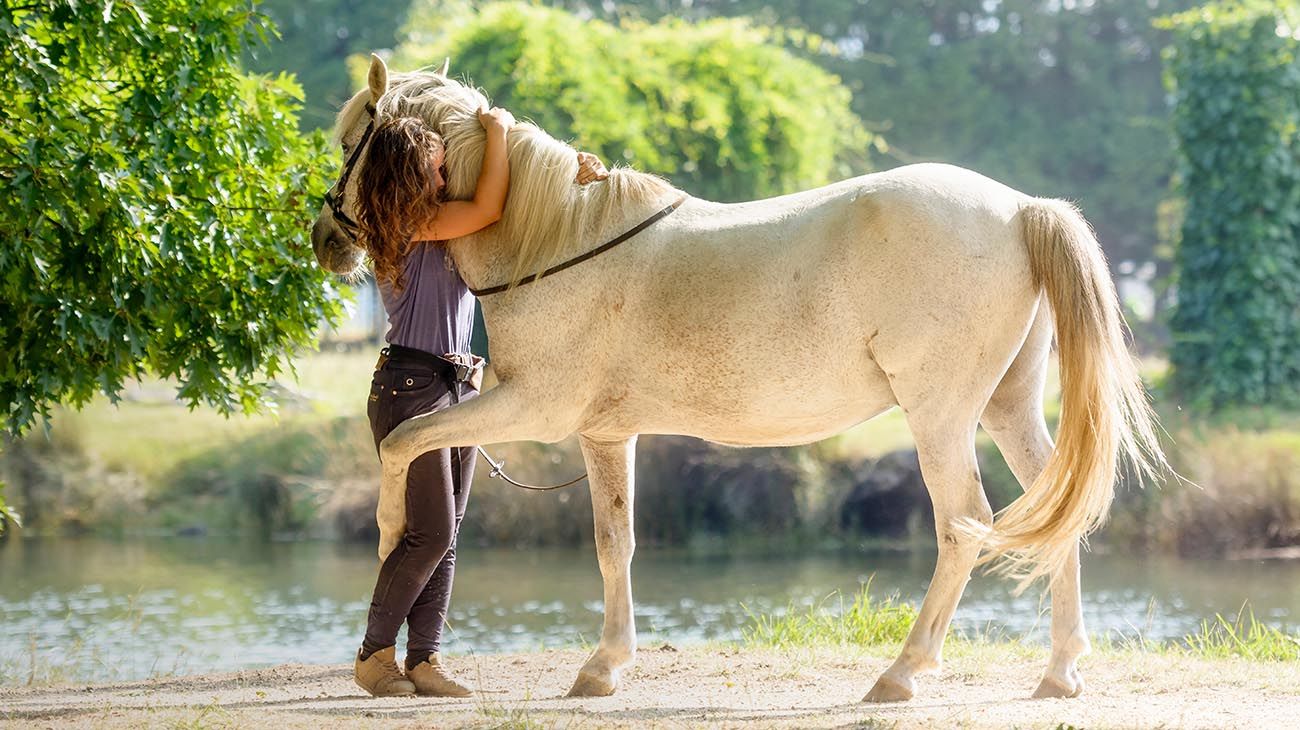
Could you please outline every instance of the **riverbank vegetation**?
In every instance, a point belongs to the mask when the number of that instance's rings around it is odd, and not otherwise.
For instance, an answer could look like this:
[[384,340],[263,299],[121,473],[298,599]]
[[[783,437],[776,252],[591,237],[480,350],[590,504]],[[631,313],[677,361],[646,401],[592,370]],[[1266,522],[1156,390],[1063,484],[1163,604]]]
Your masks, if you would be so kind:
[[[902,645],[916,617],[917,608],[892,596],[881,598],[871,595],[868,581],[855,596],[848,597],[835,593],[810,606],[789,606],[779,614],[752,614],[742,634],[742,645],[751,648],[774,648],[784,650],[815,647],[886,647],[892,650]],[[1109,654],[1153,653],[1211,659],[1239,658],[1254,661],[1300,661],[1300,633],[1284,631],[1259,621],[1248,606],[1244,606],[1233,617],[1217,614],[1211,619],[1203,621],[1198,629],[1179,640],[1164,642],[1147,640],[1139,635],[1118,637],[1109,635],[1092,638],[1094,649]],[[1001,636],[955,632],[945,643],[946,650],[969,650],[974,647],[994,647],[997,651],[1038,650],[1037,646]]]
[[753,646],[765,646],[785,649],[800,646],[829,645],[836,646],[859,645],[901,644],[915,620],[917,609],[892,597],[878,599],[870,596],[871,580],[862,586],[857,594],[849,597],[835,593],[810,606],[797,607],[792,603],[780,614],[750,614],[748,625],[742,629],[743,644]]
[[[832,593],[811,604],[793,604],[771,613],[750,613],[737,642],[711,642],[690,647],[726,651],[776,651],[791,657],[807,652],[841,651],[846,657],[859,653],[893,658],[915,621],[919,607],[890,595],[872,594],[870,581],[854,595]],[[1248,605],[1231,615],[1216,614],[1184,637],[1167,641],[1148,640],[1139,633],[1095,635],[1091,640],[1094,654],[1106,661],[1139,661],[1144,657],[1176,658],[1212,661],[1240,660],[1256,664],[1300,663],[1300,633],[1279,629],[1259,621]],[[92,681],[119,681],[128,678],[111,657],[101,655],[90,643],[74,638],[54,651],[36,644],[34,637],[24,649],[0,657],[0,687],[56,685]],[[992,666],[1012,658],[1035,660],[1044,657],[1043,637],[1027,640],[1000,633],[954,630],[945,643],[945,657],[982,657]],[[140,627],[143,607],[131,605],[116,622],[138,639],[141,650],[132,655],[132,668],[147,667],[149,677],[178,676],[191,668],[190,658],[166,646],[155,645]],[[648,642],[642,652],[662,650],[663,643]]]
[[[116,406],[100,400],[80,411],[58,412],[51,429],[10,443],[0,457],[0,470],[31,534],[84,531],[100,534],[246,534],[273,537],[373,538],[376,459],[355,385],[366,382],[372,363],[371,354],[324,352],[300,361],[298,382],[276,387],[279,413],[229,420],[207,409],[191,412],[173,401],[165,384],[155,381],[134,385]],[[809,446],[778,449],[733,449],[684,438],[645,437],[639,449],[636,518],[641,544],[688,546],[701,550],[801,545],[805,550],[869,542],[928,547],[934,544],[929,504],[902,413],[890,412],[835,438]],[[1164,407],[1170,458],[1183,478],[1144,487],[1122,485],[1108,525],[1092,542],[1099,549],[1144,549],[1198,557],[1286,555],[1300,544],[1300,418],[1257,410],[1205,420]],[[515,546],[588,544],[593,539],[589,497],[584,485],[552,493],[524,492],[487,478],[488,466],[480,464],[464,535],[477,543]],[[554,445],[523,443],[489,447],[516,477],[539,483],[565,481],[583,470],[575,441]],[[988,438],[980,437],[982,479],[995,507],[1007,504],[1020,489]],[[1148,363],[1148,377],[1159,383],[1160,364]],[[1049,415],[1057,409],[1049,386]]]

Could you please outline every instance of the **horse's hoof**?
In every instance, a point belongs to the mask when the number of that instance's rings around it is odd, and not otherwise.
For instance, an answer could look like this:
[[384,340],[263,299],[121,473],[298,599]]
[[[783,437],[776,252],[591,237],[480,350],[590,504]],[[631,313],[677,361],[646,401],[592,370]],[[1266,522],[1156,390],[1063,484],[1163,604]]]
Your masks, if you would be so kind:
[[577,679],[568,693],[568,697],[598,697],[612,695],[616,689],[616,683],[602,679],[594,675],[583,672],[580,672]]
[[882,674],[862,701],[872,703],[901,702],[911,700],[914,695],[912,688]]
[[1075,698],[1082,694],[1084,687],[1083,679],[1076,679],[1073,688],[1055,679],[1045,676],[1032,696],[1034,699],[1049,698]]

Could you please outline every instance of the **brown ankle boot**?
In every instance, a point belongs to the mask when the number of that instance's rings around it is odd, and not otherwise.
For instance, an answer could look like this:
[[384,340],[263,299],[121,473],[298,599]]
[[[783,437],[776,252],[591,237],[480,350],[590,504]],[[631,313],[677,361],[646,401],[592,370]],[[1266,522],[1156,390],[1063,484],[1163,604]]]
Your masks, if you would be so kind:
[[415,693],[416,689],[415,685],[401,673],[395,661],[395,647],[389,647],[375,652],[367,659],[362,662],[359,651],[354,668],[355,683],[375,697],[409,696]]
[[440,663],[439,655],[434,653],[425,661],[410,669],[407,674],[409,680],[414,683],[417,694],[424,696],[451,697],[467,697],[472,695],[471,691],[451,678]]

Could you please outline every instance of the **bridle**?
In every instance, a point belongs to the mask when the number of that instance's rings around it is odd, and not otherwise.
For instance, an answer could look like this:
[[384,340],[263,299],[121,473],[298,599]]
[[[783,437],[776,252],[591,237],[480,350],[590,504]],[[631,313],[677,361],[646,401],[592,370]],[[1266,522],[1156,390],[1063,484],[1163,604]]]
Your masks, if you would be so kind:
[[338,226],[353,243],[357,242],[360,225],[342,210],[348,180],[362,152],[366,147],[375,129],[376,109],[374,105],[368,102],[365,107],[370,119],[359,141],[347,159],[337,183],[324,195],[324,201],[330,208],[333,219]]

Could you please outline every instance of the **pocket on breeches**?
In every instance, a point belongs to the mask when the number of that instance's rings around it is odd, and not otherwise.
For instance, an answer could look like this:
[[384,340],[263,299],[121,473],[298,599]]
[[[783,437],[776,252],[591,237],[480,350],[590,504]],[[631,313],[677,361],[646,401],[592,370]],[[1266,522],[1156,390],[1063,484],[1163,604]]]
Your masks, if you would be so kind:
[[425,370],[393,370],[386,373],[385,389],[380,395],[381,411],[383,415],[385,435],[410,418],[438,410],[447,405],[450,398],[446,382],[441,375]]

